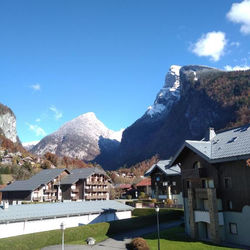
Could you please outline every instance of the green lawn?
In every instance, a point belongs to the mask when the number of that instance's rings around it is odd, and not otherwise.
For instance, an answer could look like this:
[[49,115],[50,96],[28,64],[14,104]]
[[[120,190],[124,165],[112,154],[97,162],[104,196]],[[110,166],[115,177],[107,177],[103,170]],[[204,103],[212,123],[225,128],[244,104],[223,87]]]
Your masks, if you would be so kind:
[[[174,228],[168,229],[160,232],[160,245],[161,249],[174,250],[181,250],[185,249],[196,250],[228,250],[233,248],[229,248],[217,246],[202,242],[194,241],[193,241],[188,237],[185,235],[183,227],[176,227]],[[157,250],[158,248],[157,234],[150,234],[145,236],[144,236],[150,248],[150,250]]]
[[[154,209],[144,209],[146,210],[135,209],[133,212],[134,217],[130,219],[127,219],[116,221],[87,225],[71,228],[65,229],[65,244],[85,244],[85,240],[89,237],[93,237],[99,242],[108,238],[115,234],[128,231],[139,228],[142,228],[146,226],[155,225],[155,221],[156,219]],[[43,232],[31,234],[24,235],[2,239],[0,239],[0,249],[23,250],[34,249],[39,249],[46,246],[61,244],[61,230],[53,230],[51,231]],[[168,221],[178,219],[183,215],[183,211],[174,210],[170,209],[163,209],[160,214],[160,221]]]

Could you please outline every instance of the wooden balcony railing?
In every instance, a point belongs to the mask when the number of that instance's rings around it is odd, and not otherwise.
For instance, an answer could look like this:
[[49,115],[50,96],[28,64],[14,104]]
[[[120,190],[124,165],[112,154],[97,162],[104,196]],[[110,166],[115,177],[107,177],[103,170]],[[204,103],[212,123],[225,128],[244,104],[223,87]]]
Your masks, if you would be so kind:
[[100,199],[107,199],[107,196],[105,195],[96,195],[88,196],[89,195],[85,196],[85,199],[88,200],[92,200],[95,199],[93,200]]
[[89,193],[96,192],[108,192],[108,189],[102,188],[88,188],[90,189],[85,189],[85,192]]
[[208,189],[206,188],[196,188],[195,190],[195,194],[197,198],[204,199],[208,199]]
[[33,197],[34,202],[35,201],[37,201],[41,200],[41,197]]
[[89,185],[106,185],[109,183],[106,181],[87,181],[86,184]]
[[48,193],[56,193],[58,191],[55,189],[47,189],[43,192]]
[[190,179],[205,178],[207,177],[207,173],[206,168],[199,168],[195,169],[186,169],[181,171],[182,178],[185,179]]
[[71,192],[74,193],[78,193],[79,191],[79,189],[71,189]]

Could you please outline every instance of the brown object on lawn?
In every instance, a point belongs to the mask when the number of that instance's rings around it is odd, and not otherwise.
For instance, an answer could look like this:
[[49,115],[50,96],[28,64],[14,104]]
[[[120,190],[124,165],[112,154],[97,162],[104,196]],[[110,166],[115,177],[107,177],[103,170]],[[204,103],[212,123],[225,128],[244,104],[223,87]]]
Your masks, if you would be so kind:
[[145,239],[138,237],[139,238],[134,238],[131,243],[131,249],[134,250],[150,250],[148,245]]

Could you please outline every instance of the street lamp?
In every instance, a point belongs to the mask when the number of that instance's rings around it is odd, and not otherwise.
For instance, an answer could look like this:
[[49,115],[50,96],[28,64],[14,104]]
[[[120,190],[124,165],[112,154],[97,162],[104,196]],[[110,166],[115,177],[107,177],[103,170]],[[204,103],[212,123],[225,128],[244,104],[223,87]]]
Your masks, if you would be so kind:
[[160,237],[159,222],[159,210],[160,210],[158,206],[156,206],[155,209],[157,217],[157,227],[158,241],[158,250],[160,250]]
[[62,232],[62,250],[64,250],[64,235],[65,225],[63,221],[60,225]]

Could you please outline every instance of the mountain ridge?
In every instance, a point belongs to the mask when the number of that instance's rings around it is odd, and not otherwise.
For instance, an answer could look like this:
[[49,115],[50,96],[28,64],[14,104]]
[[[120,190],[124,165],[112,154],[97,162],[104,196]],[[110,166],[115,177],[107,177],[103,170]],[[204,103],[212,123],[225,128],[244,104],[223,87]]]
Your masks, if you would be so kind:
[[39,155],[43,155],[47,152],[51,152],[60,156],[67,156],[83,160],[90,161],[94,159],[100,154],[101,149],[100,140],[105,140],[105,147],[107,147],[107,143],[109,143],[111,147],[118,147],[121,139],[121,135],[122,131],[113,131],[107,128],[101,121],[97,119],[96,115],[92,112],[88,112],[77,117],[67,122],[61,126],[58,130],[42,139],[40,142],[31,149],[31,152]]

